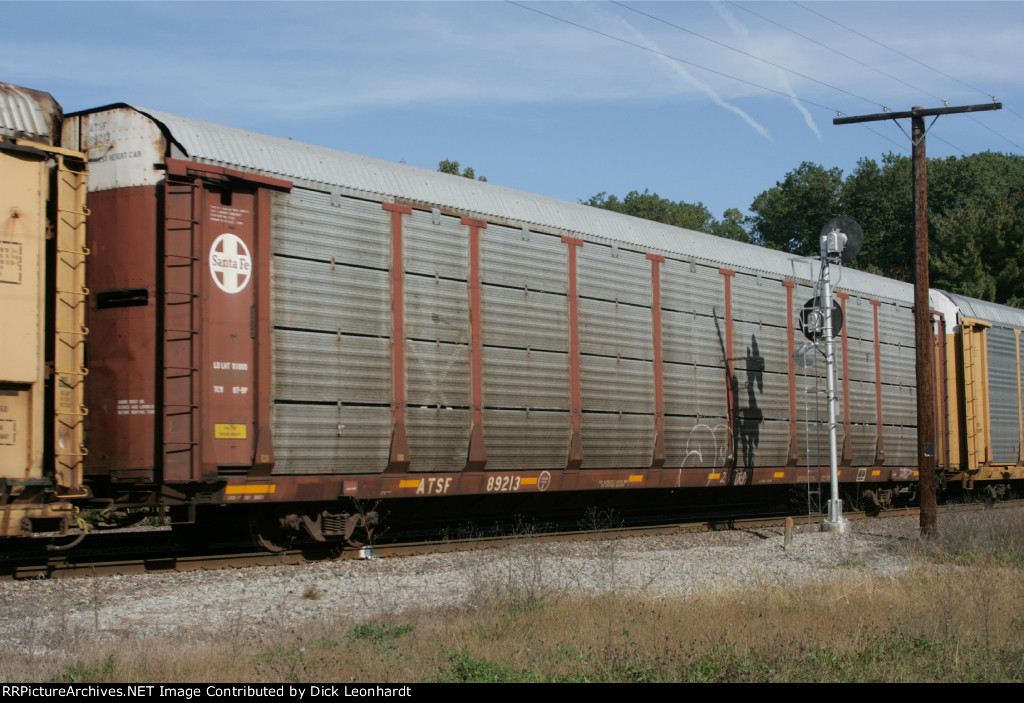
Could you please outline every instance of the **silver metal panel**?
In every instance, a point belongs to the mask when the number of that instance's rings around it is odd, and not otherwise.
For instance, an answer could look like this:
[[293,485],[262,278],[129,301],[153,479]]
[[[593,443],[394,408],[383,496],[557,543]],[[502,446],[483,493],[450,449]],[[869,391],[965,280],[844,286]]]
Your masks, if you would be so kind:
[[881,344],[879,348],[881,359],[881,379],[883,384],[911,386],[916,386],[916,364],[915,349],[912,347]]
[[[850,422],[861,424],[874,424],[877,418],[876,395],[876,385],[872,382],[867,382],[851,380],[849,386]],[[883,423],[885,418],[883,413]]]
[[702,468],[713,469],[723,467],[731,450],[732,440],[728,422],[724,417],[705,417],[701,418],[666,416],[665,421],[666,469],[689,469]]
[[760,419],[789,420],[788,376],[770,373],[750,374],[739,372],[737,378],[737,403],[741,416],[750,422],[756,422]]
[[844,317],[844,325],[848,338],[855,338],[861,340],[874,340],[874,313],[870,298],[865,296],[851,296],[846,302]]
[[662,352],[664,361],[686,364],[696,363],[700,365],[713,366],[724,370],[725,348],[725,324],[722,318],[715,319],[687,312],[662,311]]
[[583,468],[649,467],[653,461],[654,439],[654,415],[627,415],[592,413],[583,413],[582,424]]
[[49,93],[25,88],[8,83],[0,82],[0,135],[15,138],[23,138],[52,145],[56,136],[60,134],[61,108]]
[[390,339],[359,337],[334,334],[285,330],[275,330],[273,337],[273,397],[277,400],[312,401],[338,401],[348,403],[385,404],[391,401],[391,378]]
[[740,469],[749,469],[757,467],[784,467],[788,460],[789,436],[789,422],[766,420],[756,421],[742,415],[737,430],[736,455],[736,466]]
[[853,337],[848,337],[847,343],[848,347],[847,359],[849,376],[851,380],[864,381],[874,383],[875,377],[874,342]]
[[459,219],[449,216],[442,216],[440,224],[433,224],[431,213],[415,210],[409,215],[403,216],[403,243],[404,265],[406,272],[451,278],[466,281],[468,276],[469,227],[461,223]]
[[853,458],[852,464],[855,466],[872,466],[875,464],[876,430],[875,426],[865,426],[857,425],[852,430],[851,435]]
[[578,293],[582,298],[593,298],[650,307],[651,302],[652,263],[642,254],[615,247],[587,244],[579,248],[577,259]]
[[913,347],[915,343],[914,328],[914,319],[912,310],[908,307],[883,304],[879,306],[879,340],[884,344],[908,346]]
[[734,322],[734,349],[732,353],[734,360],[734,366],[738,373],[748,369],[752,372],[759,371],[788,374],[789,358],[786,327],[781,328],[745,322]]
[[652,319],[650,309],[636,306],[588,299],[580,299],[578,308],[579,312],[580,353],[648,359],[653,359]]
[[917,449],[917,435],[915,427],[895,426],[885,426],[883,430],[885,457],[884,466],[898,466],[907,467],[916,466],[918,462]]
[[[357,155],[186,118],[135,106],[137,111],[160,123],[178,149],[196,161],[295,180],[338,186],[367,195],[369,199],[404,199],[515,226],[526,223],[558,232],[574,233],[589,242],[616,243],[640,253],[652,251],[734,268],[758,271],[778,277],[795,276],[813,280],[818,265],[794,261],[790,254],[615,213],[611,211],[524,192],[489,183]],[[841,281],[845,289],[911,302],[912,286],[847,268]],[[104,109],[123,109],[122,105]]]
[[485,438],[488,470],[550,469],[565,466],[568,459],[570,431],[570,416],[567,412],[498,410],[488,409],[484,412]]
[[724,315],[724,279],[717,268],[699,265],[693,266],[688,262],[668,258],[661,267],[660,279],[661,285],[661,305],[663,309],[690,313],[710,317],[716,315],[721,319]]
[[276,461],[274,474],[379,473],[386,469],[391,437],[391,410],[380,407],[279,405],[273,407],[274,446]]
[[295,260],[276,256],[272,262],[273,324],[277,326],[382,336],[388,336],[390,332],[390,280],[387,272],[337,265],[333,267],[328,263]]
[[1006,328],[992,327],[987,334],[990,415],[993,461],[1000,463],[1017,463],[1020,440],[1020,406],[1017,370],[1018,355],[1016,333]]
[[409,338],[468,344],[470,340],[469,301],[466,283],[437,278],[414,275],[405,275],[405,335]]
[[654,413],[653,382],[653,362],[584,355],[580,359],[582,404],[584,411],[595,410],[617,412]]
[[470,404],[471,387],[469,353],[469,345],[409,341],[405,343],[406,354],[407,404],[437,408],[465,407]]
[[487,407],[512,408],[540,408],[569,410],[568,354],[560,353],[489,347],[483,347],[484,402]]
[[289,192],[273,192],[273,209],[272,244],[274,253],[329,261],[333,257],[337,262],[387,270],[390,266],[390,248],[391,240],[388,213],[382,209],[380,202],[370,202],[344,197],[337,199],[338,205],[333,204],[331,194],[297,188]]
[[567,299],[561,295],[484,285],[482,293],[483,344],[558,351],[566,352],[569,346]]
[[408,408],[406,412],[406,425],[410,449],[410,471],[460,471],[464,469],[467,460],[471,425],[471,411],[459,409]]
[[727,398],[724,369],[719,368],[684,364],[664,363],[663,368],[665,413],[670,414],[703,417],[725,417],[727,410]]
[[882,409],[883,423],[887,425],[892,424],[907,426],[916,426],[917,409],[916,402],[916,392],[913,386],[893,386],[882,384]]
[[528,240],[524,240],[522,230],[499,225],[490,225],[483,231],[481,275],[484,282],[533,291],[543,291],[566,294],[568,278],[567,271],[567,246],[559,237],[535,232],[530,233]]
[[787,296],[786,289],[779,280],[762,277],[759,282],[757,276],[738,272],[731,280],[731,307],[733,320],[760,323],[783,329],[783,340],[787,323]]

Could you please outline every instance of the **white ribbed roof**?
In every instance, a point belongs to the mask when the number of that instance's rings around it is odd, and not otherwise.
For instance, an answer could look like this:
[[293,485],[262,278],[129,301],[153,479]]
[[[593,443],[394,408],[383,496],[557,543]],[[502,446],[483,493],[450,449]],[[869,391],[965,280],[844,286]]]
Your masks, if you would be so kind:
[[[593,207],[443,173],[196,120],[139,107],[133,108],[162,124],[169,138],[180,146],[189,158],[202,162],[294,180],[309,181],[389,198],[401,198],[498,220],[508,220],[572,233],[587,239],[613,242],[643,251],[654,251],[700,259],[716,265],[761,272],[778,277],[795,276],[806,280],[813,268],[802,262],[795,264],[793,255],[698,232],[633,217]],[[913,286],[848,268],[842,272],[841,288],[908,303],[913,301]]]
[[1024,310],[1019,309],[943,291],[958,307],[961,316],[978,319],[998,325],[1020,329],[1024,329]]
[[29,89],[7,83],[0,82],[0,134],[14,138],[24,138],[53,145],[54,138],[59,132],[61,117],[61,108],[49,93]]

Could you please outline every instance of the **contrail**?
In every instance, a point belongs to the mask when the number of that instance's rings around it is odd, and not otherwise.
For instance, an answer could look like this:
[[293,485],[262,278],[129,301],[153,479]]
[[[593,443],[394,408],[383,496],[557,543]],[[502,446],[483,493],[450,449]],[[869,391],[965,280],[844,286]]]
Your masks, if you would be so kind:
[[[736,114],[755,130],[769,141],[773,141],[771,136],[767,129],[742,109],[726,101],[711,87],[697,79],[682,65],[658,53],[657,58],[686,80],[709,96],[716,104]],[[643,35],[626,20],[619,18],[636,39],[656,51],[661,52],[661,47]]]
[[[776,69],[778,75],[781,79],[785,92],[789,95],[792,103],[801,113],[807,126],[816,136],[819,142],[824,138],[809,112],[800,102],[785,72],[780,69]],[[753,48],[749,39],[750,33],[747,27],[743,24],[726,8],[719,3],[713,3],[713,7],[735,33],[739,35],[748,48]]]

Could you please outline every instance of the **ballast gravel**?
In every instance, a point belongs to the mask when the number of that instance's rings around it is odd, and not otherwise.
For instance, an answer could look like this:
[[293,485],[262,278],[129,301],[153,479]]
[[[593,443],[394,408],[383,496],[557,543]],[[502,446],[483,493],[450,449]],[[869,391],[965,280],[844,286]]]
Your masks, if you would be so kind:
[[186,632],[257,632],[286,623],[293,627],[307,620],[372,617],[409,608],[441,606],[471,606],[493,589],[528,589],[536,593],[639,591],[664,597],[771,586],[797,585],[861,572],[885,577],[900,574],[910,563],[903,545],[918,538],[918,517],[853,521],[847,534],[822,533],[815,524],[795,527],[792,548],[785,551],[782,527],[589,541],[532,544],[514,543],[482,550],[398,558],[333,561],[304,565],[70,579],[0,582],[0,650],[30,651],[59,632],[73,632],[97,638],[164,636]]

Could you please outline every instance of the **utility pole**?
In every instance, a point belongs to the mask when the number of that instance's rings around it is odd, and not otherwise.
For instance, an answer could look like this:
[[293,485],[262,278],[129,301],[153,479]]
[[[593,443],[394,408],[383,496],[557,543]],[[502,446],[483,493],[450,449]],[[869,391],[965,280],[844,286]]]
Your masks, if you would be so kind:
[[996,110],[1002,107],[1001,103],[994,102],[990,104],[936,108],[913,107],[910,111],[835,118],[832,122],[837,125],[910,118],[912,122],[912,150],[914,228],[916,241],[915,280],[914,298],[917,394],[917,432],[920,502],[920,528],[922,537],[934,537],[937,532],[937,506],[935,472],[936,443],[935,438],[936,416],[935,391],[934,341],[929,300],[929,270],[927,204],[927,185],[924,117],[934,116],[933,125],[940,115]]

